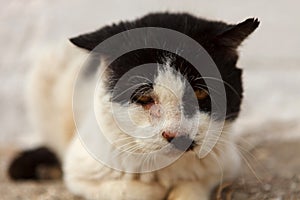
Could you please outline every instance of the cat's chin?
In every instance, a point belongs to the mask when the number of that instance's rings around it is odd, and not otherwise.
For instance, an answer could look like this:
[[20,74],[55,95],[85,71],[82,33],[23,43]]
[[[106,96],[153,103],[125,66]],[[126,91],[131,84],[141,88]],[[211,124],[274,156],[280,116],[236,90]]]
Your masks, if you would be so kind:
[[200,149],[196,147],[190,148],[190,147],[183,150],[181,150],[173,146],[168,146],[170,147],[165,148],[163,152],[164,157],[165,156],[172,157],[180,156],[179,157],[184,155],[187,154],[193,154],[197,155],[196,150],[196,149]]

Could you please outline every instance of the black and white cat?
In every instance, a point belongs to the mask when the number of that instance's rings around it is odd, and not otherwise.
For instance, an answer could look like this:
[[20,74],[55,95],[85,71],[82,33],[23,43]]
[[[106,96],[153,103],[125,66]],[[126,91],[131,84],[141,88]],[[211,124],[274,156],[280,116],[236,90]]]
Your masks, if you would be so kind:
[[[240,163],[239,155],[230,132],[230,126],[239,113],[243,91],[242,86],[242,70],[236,67],[238,57],[237,48],[259,25],[258,20],[251,18],[236,25],[215,21],[210,21],[187,14],[155,13],[130,22],[124,22],[104,27],[100,30],[71,39],[72,43],[86,51],[69,46],[44,58],[32,71],[28,94],[28,102],[32,120],[38,131],[44,134],[46,146],[56,154],[63,167],[64,181],[71,192],[87,199],[140,200],[170,199],[185,200],[209,199],[212,188],[225,180],[231,180],[238,174]],[[102,76],[95,91],[94,110],[82,109],[76,112],[81,116],[79,124],[75,124],[72,105],[74,83],[83,61],[90,51],[109,38],[125,31],[145,27],[157,27],[177,31],[191,38],[202,46],[214,62],[221,76],[216,82],[221,82],[225,92],[226,108],[223,121],[212,108],[213,101],[212,93],[219,89],[210,83],[209,87],[205,79],[216,77],[205,77],[188,61],[176,53],[161,49],[147,48],[130,51],[111,62],[110,51],[93,53],[99,60],[99,67],[88,69],[83,88],[95,88],[93,79],[97,78],[101,70]],[[150,170],[139,170],[139,161],[131,160],[126,156],[115,156],[110,147],[105,146],[103,141],[96,141],[89,135],[98,131],[88,122],[93,115],[100,122],[102,134],[108,137],[113,147],[132,153],[141,153],[146,156],[155,151],[167,148],[160,159],[155,159],[147,163],[156,166],[165,158],[179,155],[173,163]],[[14,178],[38,178],[35,171],[39,164],[55,164],[57,161],[47,149],[37,149],[18,157],[13,163],[10,169],[10,175]],[[95,142],[96,146],[114,163],[119,163],[120,168],[111,166],[96,159],[82,141],[82,136],[76,136],[76,131]],[[204,143],[205,134],[222,123],[224,125],[215,143],[204,157],[199,154]],[[149,63],[157,63],[155,67],[148,66],[147,77],[127,77],[117,92],[118,81],[134,68]],[[120,121],[126,124],[135,124],[126,131],[120,127]],[[128,88],[133,88],[130,94],[119,98]],[[192,98],[196,99],[196,104],[189,102]],[[134,135],[151,135],[143,138]],[[145,41],[153,36],[145,35]],[[120,46],[132,43],[124,41]],[[180,52],[181,47],[177,47],[176,52]]]

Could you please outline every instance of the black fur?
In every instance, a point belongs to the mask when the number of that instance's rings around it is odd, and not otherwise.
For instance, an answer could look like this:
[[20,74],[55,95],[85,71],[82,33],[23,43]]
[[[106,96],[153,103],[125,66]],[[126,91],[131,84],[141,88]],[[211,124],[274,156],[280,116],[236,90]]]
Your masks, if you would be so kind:
[[[70,39],[70,41],[77,46],[91,51],[101,42],[114,35],[130,29],[144,27],[160,27],[175,30],[187,35],[201,44],[210,55],[216,64],[221,74],[225,86],[227,101],[227,106],[226,119],[235,119],[239,114],[243,90],[241,76],[243,71],[235,66],[238,59],[237,48],[247,36],[253,32],[258,27],[259,23],[258,19],[250,18],[243,22],[236,25],[228,24],[217,21],[210,21],[187,14],[156,13],[147,15],[137,20],[129,22],[123,22],[109,26],[106,26],[99,30]],[[198,83],[204,85],[202,89],[207,90],[203,80],[194,81],[189,77],[202,77],[193,66],[179,56],[159,49],[142,49],[127,53],[114,61],[109,67],[111,71],[111,79],[108,84],[108,90],[118,94],[125,89],[119,87],[120,91],[116,91],[115,84],[125,73],[136,66],[148,63],[164,63],[163,57],[167,54],[175,57],[173,67],[185,75],[191,85],[195,90]],[[198,102],[201,110],[207,112],[211,112],[211,102],[209,97]],[[193,115],[195,108],[188,105],[191,98],[188,94],[184,99],[186,103],[185,110],[186,115]],[[121,97],[112,100],[120,102],[128,101],[129,98],[122,99]],[[149,69],[148,73],[156,74],[155,69]],[[109,51],[105,52],[97,52],[108,55]],[[125,42],[120,45],[127,45],[125,40]],[[126,86],[128,89],[131,85]]]
[[15,180],[40,179],[41,178],[38,171],[38,168],[42,166],[53,167],[60,169],[60,163],[55,154],[48,149],[44,147],[41,147],[36,149],[25,151],[23,152],[14,159],[9,168],[8,173],[11,178]]
[[110,37],[121,32],[135,28],[146,27],[160,27],[175,30],[185,34],[194,39],[204,46],[210,46],[212,41],[220,45],[229,46],[235,48],[250,34],[258,27],[259,23],[258,19],[251,18],[237,25],[231,25],[218,21],[211,21],[195,17],[189,14],[184,13],[180,14],[162,13],[156,13],[152,14],[149,14],[137,20],[129,22],[122,22],[118,24],[114,24],[110,26],[106,26],[94,32],[76,37],[69,40],[77,46],[88,50],[92,50],[100,43]]

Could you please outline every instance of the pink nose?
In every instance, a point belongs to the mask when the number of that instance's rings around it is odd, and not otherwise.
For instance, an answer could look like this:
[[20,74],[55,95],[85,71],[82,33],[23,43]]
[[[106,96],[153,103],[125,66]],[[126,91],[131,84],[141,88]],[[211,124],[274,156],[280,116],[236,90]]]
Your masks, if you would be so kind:
[[177,133],[173,132],[165,131],[162,133],[162,136],[169,142],[170,142],[176,137]]

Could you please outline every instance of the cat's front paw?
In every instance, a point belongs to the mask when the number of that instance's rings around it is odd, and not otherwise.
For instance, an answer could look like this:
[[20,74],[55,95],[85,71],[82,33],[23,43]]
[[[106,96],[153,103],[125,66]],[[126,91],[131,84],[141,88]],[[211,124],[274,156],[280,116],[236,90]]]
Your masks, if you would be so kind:
[[183,183],[178,185],[171,190],[167,198],[167,200],[208,200],[209,198],[209,193],[202,185],[197,182],[189,182],[187,183]]

